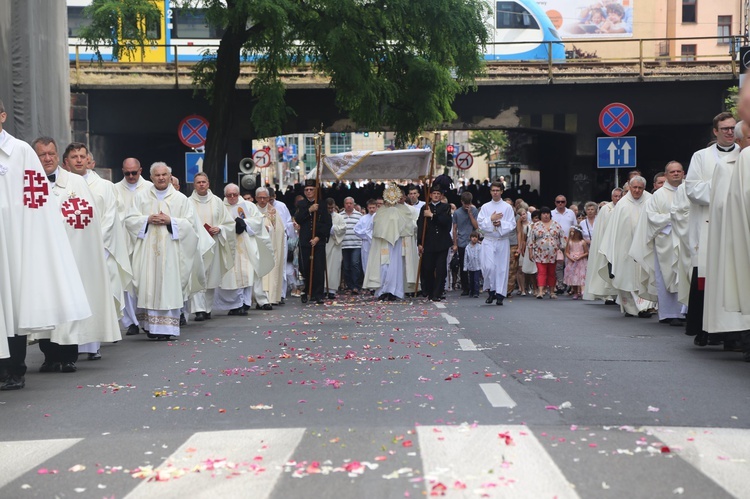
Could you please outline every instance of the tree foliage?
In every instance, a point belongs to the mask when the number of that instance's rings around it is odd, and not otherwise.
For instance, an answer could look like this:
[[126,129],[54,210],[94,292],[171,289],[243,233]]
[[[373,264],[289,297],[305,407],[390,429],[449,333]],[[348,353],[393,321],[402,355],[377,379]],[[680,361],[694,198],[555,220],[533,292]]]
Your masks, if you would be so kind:
[[[489,16],[489,7],[485,0],[172,0],[182,7],[204,7],[210,24],[225,28],[217,53],[205,55],[204,61],[195,67],[194,82],[207,90],[212,107],[204,167],[214,181],[228,145],[228,137],[236,110],[232,103],[241,59],[246,57],[256,65],[257,75],[249,86],[255,101],[250,121],[260,137],[278,135],[294,111],[287,106],[281,74],[285,70],[304,64],[329,77],[335,92],[336,103],[360,128],[369,130],[390,129],[403,141],[411,140],[422,130],[435,128],[456,118],[451,106],[456,94],[473,88],[475,79],[483,70],[483,52],[488,36],[485,21]],[[149,0],[95,0],[88,12],[96,19],[85,39],[90,44],[103,43],[111,43],[117,18],[113,12],[146,12]]]
[[482,130],[472,132],[468,141],[471,145],[474,152],[478,155],[484,157],[487,162],[497,159],[504,156],[510,142],[507,133],[501,130]]

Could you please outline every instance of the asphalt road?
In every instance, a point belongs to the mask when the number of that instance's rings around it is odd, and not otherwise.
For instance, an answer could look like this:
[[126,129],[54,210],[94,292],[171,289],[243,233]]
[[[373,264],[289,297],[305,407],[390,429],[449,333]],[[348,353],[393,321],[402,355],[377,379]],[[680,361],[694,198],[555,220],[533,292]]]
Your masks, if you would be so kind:
[[42,358],[36,346],[29,349],[26,389],[0,393],[0,498],[289,497],[504,497],[565,498],[750,497],[746,476],[750,476],[750,365],[720,347],[696,348],[682,330],[647,319],[621,317],[618,308],[590,302],[512,297],[501,307],[451,293],[443,304],[419,301],[383,304],[362,297],[304,306],[294,299],[270,312],[252,310],[246,318],[214,314],[214,320],[187,325],[178,342],[153,342],[140,335],[102,348],[103,360],[91,362],[81,356],[78,373],[37,373]]

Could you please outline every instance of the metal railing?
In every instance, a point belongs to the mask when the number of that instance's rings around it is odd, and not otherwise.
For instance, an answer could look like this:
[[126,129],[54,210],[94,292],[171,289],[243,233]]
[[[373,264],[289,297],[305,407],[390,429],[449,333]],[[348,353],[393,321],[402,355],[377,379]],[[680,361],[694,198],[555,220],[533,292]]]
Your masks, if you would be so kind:
[[[711,72],[711,68],[718,65],[728,65],[734,78],[739,76],[738,48],[749,43],[745,36],[725,37],[624,38],[610,39],[578,39],[559,42],[547,41],[538,43],[546,46],[548,57],[544,59],[528,60],[514,59],[488,60],[486,77],[497,78],[498,72],[510,68],[536,69],[537,73],[529,76],[544,76],[552,81],[557,77],[575,75],[576,69],[612,66],[631,69],[631,74],[637,74],[640,79],[659,74],[670,74],[669,68],[676,68],[690,65],[706,67],[706,72]],[[129,60],[120,62],[113,60],[98,62],[85,44],[70,44],[70,53],[76,55],[71,62],[76,80],[80,84],[82,71],[109,72],[116,68],[123,74],[137,74],[145,72],[160,77],[173,78],[176,88],[180,85],[180,76],[189,74],[196,61],[180,61],[181,50],[189,49],[194,53],[219,48],[214,44],[194,44],[190,45],[162,44],[147,45],[144,50],[164,48],[164,61],[143,62],[142,51],[137,49],[129,54]],[[715,41],[716,53],[703,53],[691,55],[664,53],[663,47],[677,47],[679,43],[694,42],[696,46],[705,41]],[[287,76],[300,78],[322,76],[313,72],[310,65],[303,65],[287,72]],[[609,44],[618,44],[618,52],[625,55],[602,57],[595,53]],[[566,59],[554,59],[552,47],[563,44],[566,52]],[[251,60],[242,63],[243,76],[252,76],[254,64]],[[570,57],[575,51],[592,47],[586,57]],[[494,46],[519,45],[514,42],[496,42],[488,45],[488,49]],[[167,53],[173,57],[173,61],[167,62]],[[509,77],[509,73],[505,72],[502,77]],[[729,43],[719,43],[729,38]],[[531,42],[525,42],[521,45],[528,46]]]

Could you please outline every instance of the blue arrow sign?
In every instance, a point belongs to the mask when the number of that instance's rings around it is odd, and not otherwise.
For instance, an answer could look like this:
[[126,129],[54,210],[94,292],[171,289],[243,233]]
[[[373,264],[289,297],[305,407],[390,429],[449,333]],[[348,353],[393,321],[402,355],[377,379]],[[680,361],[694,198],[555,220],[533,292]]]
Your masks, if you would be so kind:
[[[203,171],[204,153],[188,152],[185,155],[185,164],[186,168],[185,181],[188,183],[193,183],[195,174],[201,171]],[[227,156],[225,156],[224,173],[223,179],[224,183],[228,183],[228,169]]]
[[636,167],[636,137],[632,136],[624,137],[601,137],[597,138],[597,168],[632,168]]

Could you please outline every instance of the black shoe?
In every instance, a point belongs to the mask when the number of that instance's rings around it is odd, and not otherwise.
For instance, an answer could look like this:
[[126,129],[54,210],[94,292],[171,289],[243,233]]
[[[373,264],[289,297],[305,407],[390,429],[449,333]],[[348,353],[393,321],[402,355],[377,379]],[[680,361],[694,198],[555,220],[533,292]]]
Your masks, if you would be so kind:
[[261,310],[267,310],[265,311],[273,310],[273,308],[271,304],[269,303],[267,303],[261,306],[260,307]]
[[49,362],[45,362],[40,366],[39,371],[41,373],[60,372],[61,368],[61,364],[59,362],[47,363]]
[[471,294],[467,291],[461,291],[463,292],[459,295],[462,296],[468,296]]
[[696,335],[695,336],[694,341],[694,345],[703,347],[707,345],[708,345],[708,334],[704,332],[702,332]]
[[315,304],[320,305],[325,303],[323,298],[318,298],[315,300]]
[[497,295],[496,301],[496,305],[498,306],[502,306],[503,304],[504,297],[501,295]]
[[243,307],[239,307],[234,309],[229,310],[228,315],[241,316],[247,316],[247,312]]
[[496,296],[496,292],[492,291],[489,291],[489,293],[488,297],[485,302],[487,304],[492,304],[495,300]]
[[241,310],[245,313],[241,315],[247,315],[247,312],[250,308],[250,306],[245,304],[243,304],[241,308],[240,306]]
[[648,318],[652,317],[653,314],[651,312],[647,311],[642,311],[638,313],[638,317],[641,318]]
[[212,320],[211,313],[211,312],[204,312],[204,319],[210,320],[211,318]]
[[565,289],[556,289],[555,292],[555,294],[559,296],[565,293]]
[[442,299],[443,298],[439,296],[437,297],[432,297],[430,300],[434,302],[440,302]]
[[204,321],[205,319],[204,314],[205,316],[204,312],[196,312],[195,315],[194,321],[199,322]]
[[378,298],[379,301],[387,301],[389,293],[382,293]]
[[671,326],[678,327],[683,327],[686,325],[686,321],[684,319],[678,318],[674,318],[669,321],[669,325]]
[[11,378],[11,377],[7,370],[4,369],[0,371],[0,384],[3,384]]
[[0,386],[0,390],[4,391],[17,390],[24,388],[25,384],[25,380],[24,376],[10,376],[5,382],[5,383]]
[[88,360],[91,361],[99,360],[103,357],[102,356],[99,350],[95,353],[89,353],[88,356]]
[[400,301],[400,299],[396,296],[392,294],[389,293],[388,296],[388,300],[389,302],[393,302]]
[[185,326],[187,325],[187,321],[183,313],[182,312],[180,316],[179,325],[180,327]]
[[139,333],[139,328],[137,324],[133,324],[128,327],[126,334],[126,336],[129,335],[138,335]]
[[282,297],[279,302],[279,305],[285,305],[286,301],[285,303],[285,299],[286,298]]
[[336,296],[335,293],[328,293],[327,296],[328,299],[333,299],[331,300],[335,299]]
[[605,305],[617,305],[616,300],[608,299],[604,301]]
[[66,362],[61,364],[61,372],[66,373],[70,373],[75,372],[77,371],[77,367],[75,363],[73,362]]

